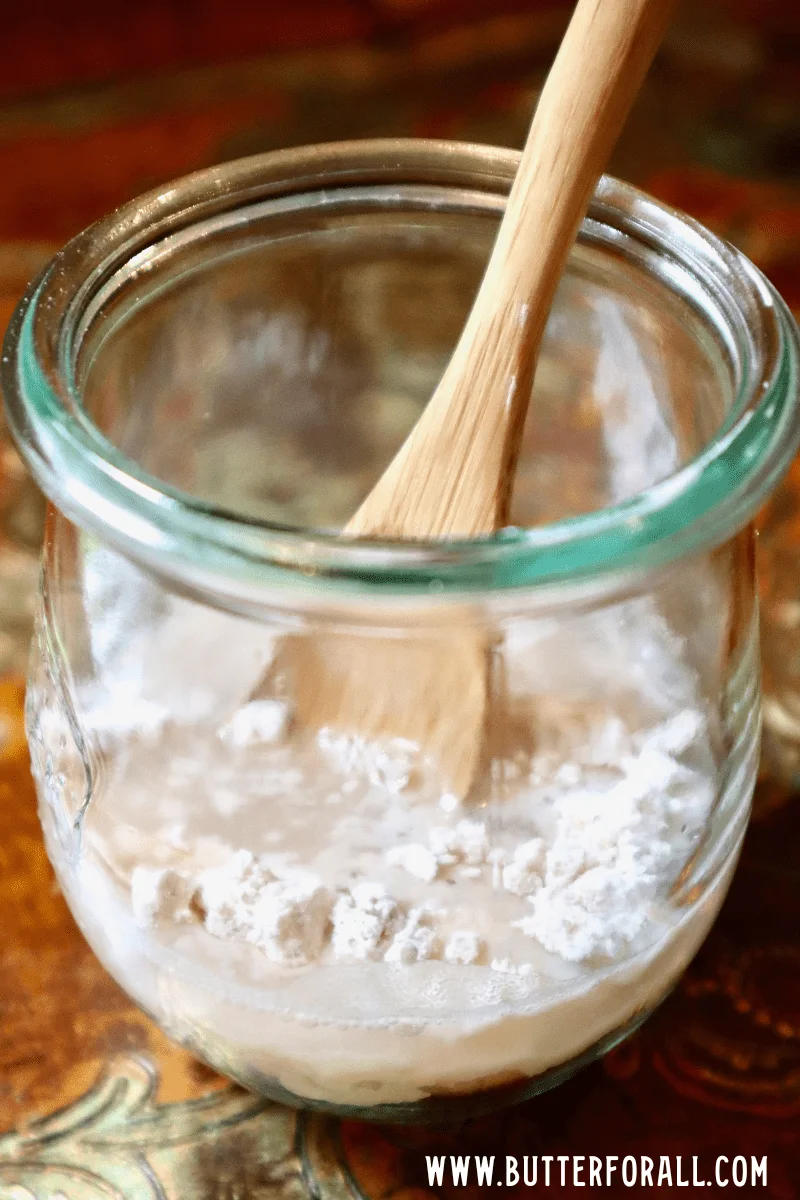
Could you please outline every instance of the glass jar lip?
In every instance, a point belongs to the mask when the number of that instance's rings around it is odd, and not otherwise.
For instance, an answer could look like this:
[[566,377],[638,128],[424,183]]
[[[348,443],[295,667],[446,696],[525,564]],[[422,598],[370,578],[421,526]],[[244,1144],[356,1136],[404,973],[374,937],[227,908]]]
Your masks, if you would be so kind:
[[794,320],[776,291],[745,256],[690,218],[620,181],[604,176],[597,188],[580,236],[614,242],[626,239],[697,280],[719,300],[728,327],[721,331],[738,363],[737,394],[729,416],[701,452],[669,477],[617,505],[530,529],[505,529],[489,538],[420,543],[344,539],[334,532],[290,528],[244,518],[173,489],[143,471],[105,439],[83,409],[73,373],[83,319],[93,297],[124,263],[146,264],[147,254],[166,238],[220,219],[246,219],[249,206],[272,199],[355,187],[393,188],[400,183],[507,194],[519,160],[518,152],[465,143],[408,139],[331,143],[254,156],[200,171],[136,199],[78,235],[57,255],[21,301],[9,327],[3,351],[2,382],[10,427],[39,485],[65,515],[133,559],[188,588],[235,594],[278,586],[348,593],[406,594],[467,593],[585,582],[594,578],[659,567],[696,550],[720,545],[748,522],[787,469],[800,443],[800,339]]

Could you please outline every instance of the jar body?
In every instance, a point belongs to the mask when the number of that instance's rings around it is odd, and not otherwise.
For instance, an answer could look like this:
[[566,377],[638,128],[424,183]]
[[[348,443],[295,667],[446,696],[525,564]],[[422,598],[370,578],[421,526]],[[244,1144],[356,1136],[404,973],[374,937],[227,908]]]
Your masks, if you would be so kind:
[[[675,566],[636,594],[585,611],[517,612],[494,624],[493,714],[504,714],[471,797],[451,796],[416,748],[397,739],[376,747],[339,735],[309,737],[291,727],[291,690],[249,701],[287,630],[279,620],[258,623],[209,609],[170,592],[54,514],[50,521],[28,703],[29,732],[49,854],[84,934],[112,974],[164,1028],[219,1069],[266,1094],[388,1117],[423,1115],[537,1091],[592,1051],[605,1048],[660,1001],[692,958],[722,902],[744,831],[758,758],[758,657],[750,530],[712,554]],[[386,651],[385,633],[343,630],[341,619],[324,632],[380,662]],[[420,628],[397,617],[392,633],[411,653]],[[424,633],[448,647],[451,628]],[[320,637],[319,619],[293,636]]]
[[[121,461],[109,455],[107,532],[50,509],[28,699],[28,731],[47,845],[66,897],[90,944],[115,978],[165,1029],[223,1072],[275,1098],[382,1119],[443,1119],[536,1093],[610,1046],[658,1005],[701,944],[724,898],[746,825],[756,772],[759,732],[759,660],[752,524],[742,521],[722,538],[701,530],[680,553],[658,554],[646,541],[609,571],[591,565],[607,539],[635,538],[643,520],[635,498],[662,485],[668,498],[735,406],[724,340],[668,253],[623,253],[619,230],[593,216],[568,265],[543,346],[512,507],[515,524],[543,528],[537,550],[511,562],[503,538],[479,548],[484,566],[465,575],[458,545],[429,553],[423,569],[382,547],[357,584],[317,565],[313,527],[338,527],[358,505],[429,397],[466,314],[502,210],[488,173],[452,188],[359,186],[308,195],[304,165],[293,194],[214,219],[195,241],[178,232],[102,288],[83,317],[73,371],[84,414],[130,464],[142,498],[163,480],[159,513],[179,509],[183,496],[227,514],[254,540],[263,521],[294,527],[267,563],[240,537],[236,572],[218,554],[190,567],[192,537],[176,532],[167,556],[140,511],[113,509]],[[443,760],[397,730],[366,739],[357,727],[310,726],[302,720],[303,648],[311,645],[391,699],[409,662],[455,663],[477,647],[486,704],[470,783],[455,787]],[[601,514],[596,536],[560,553],[547,532]],[[80,490],[50,488],[65,512],[78,513]],[[626,193],[633,240],[642,197]]]

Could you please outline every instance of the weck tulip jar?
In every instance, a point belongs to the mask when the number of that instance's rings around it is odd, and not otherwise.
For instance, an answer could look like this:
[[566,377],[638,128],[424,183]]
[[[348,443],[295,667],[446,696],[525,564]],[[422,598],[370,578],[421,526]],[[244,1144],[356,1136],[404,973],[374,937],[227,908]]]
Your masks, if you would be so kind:
[[[312,147],[245,159],[192,175],[126,206],[70,242],[29,290],[8,334],[2,378],[12,429],[50,504],[28,698],[28,732],[47,846],[65,895],[87,939],[113,976],[169,1034],[245,1085],[285,1101],[384,1119],[439,1119],[518,1099],[553,1085],[641,1022],[671,988],[707,933],[727,890],[747,821],[759,750],[759,650],[752,517],[786,470],[799,442],[797,330],[779,296],[743,256],[685,217],[612,178],[601,180],[556,297],[537,374],[509,527],[493,538],[425,544],[357,542],[338,536],[429,399],[469,310],[518,160],[510,151],[443,142],[383,141]],[[486,645],[488,692],[476,770],[468,786],[456,786],[446,763],[399,730],[384,737],[303,721],[287,645],[340,647],[347,671],[374,670],[388,696],[403,686],[403,662],[458,656],[468,636]],[[465,709],[453,698],[453,729]]]

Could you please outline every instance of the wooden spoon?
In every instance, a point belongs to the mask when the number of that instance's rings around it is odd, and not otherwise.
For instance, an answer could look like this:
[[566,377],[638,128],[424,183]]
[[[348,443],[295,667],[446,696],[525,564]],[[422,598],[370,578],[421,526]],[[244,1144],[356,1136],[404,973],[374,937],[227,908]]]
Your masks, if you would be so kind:
[[[539,348],[555,289],[592,192],[660,42],[674,0],[579,0],[541,95],[488,267],[455,352],[435,393],[405,443],[343,532],[349,536],[406,539],[470,538],[495,532],[507,522],[512,486]],[[290,673],[296,720],[311,730],[330,729],[374,739],[400,736],[411,740],[440,764],[443,785],[462,797],[469,791],[480,757],[486,724],[489,660],[487,635],[458,616],[449,629],[408,637],[326,632],[288,637],[281,645],[269,675]]]

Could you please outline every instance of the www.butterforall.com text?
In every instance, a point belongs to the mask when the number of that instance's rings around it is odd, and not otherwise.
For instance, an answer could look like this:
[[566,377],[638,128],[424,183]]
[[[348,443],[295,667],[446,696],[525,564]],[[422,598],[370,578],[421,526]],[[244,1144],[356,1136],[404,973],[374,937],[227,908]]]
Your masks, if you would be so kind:
[[539,1155],[517,1157],[511,1156],[438,1156],[426,1155],[428,1186],[441,1187],[446,1183],[454,1186],[563,1187],[698,1187],[767,1187],[767,1157],[719,1156],[711,1162],[701,1164],[698,1156]]

